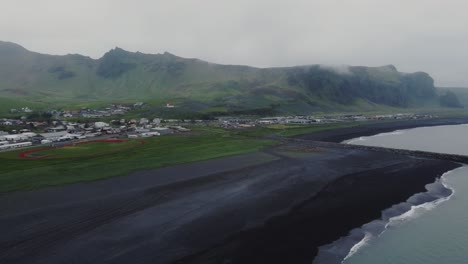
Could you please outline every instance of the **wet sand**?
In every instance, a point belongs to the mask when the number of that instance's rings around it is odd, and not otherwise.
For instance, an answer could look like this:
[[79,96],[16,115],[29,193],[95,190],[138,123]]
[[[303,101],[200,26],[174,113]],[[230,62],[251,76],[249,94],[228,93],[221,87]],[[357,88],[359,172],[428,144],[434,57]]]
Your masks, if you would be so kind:
[[311,263],[320,245],[327,244],[346,234],[352,229],[379,217],[382,210],[405,200],[413,194],[424,190],[424,186],[445,172],[459,166],[454,162],[411,157],[399,154],[326,146],[317,148],[312,144],[290,142],[286,145],[268,149],[261,152],[136,173],[132,175],[95,182],[78,184],[29,192],[0,195],[0,263],[295,263]]

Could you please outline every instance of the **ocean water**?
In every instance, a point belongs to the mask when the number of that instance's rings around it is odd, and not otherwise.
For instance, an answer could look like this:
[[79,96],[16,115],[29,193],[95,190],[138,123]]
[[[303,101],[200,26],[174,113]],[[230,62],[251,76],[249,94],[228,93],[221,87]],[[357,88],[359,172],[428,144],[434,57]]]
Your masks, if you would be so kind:
[[379,134],[374,136],[362,137],[345,141],[343,143],[372,146],[378,146],[405,149],[429,151],[433,152],[468,155],[468,124],[464,124],[462,125],[454,125],[430,127],[425,127],[403,130],[399,130],[392,132]]
[[[353,247],[348,250],[347,257],[341,263],[348,264],[464,264],[468,262],[468,167],[465,166],[446,173],[441,177],[440,181],[426,187],[429,193],[436,193],[443,194],[434,201],[414,206],[407,212],[399,216],[389,217],[388,222],[376,221],[359,230],[354,230],[347,239],[353,241]],[[468,155],[468,125],[456,125],[410,129],[350,140],[346,143],[374,146],[378,146]],[[331,245],[328,249],[335,247]],[[370,230],[374,232],[365,231]]]

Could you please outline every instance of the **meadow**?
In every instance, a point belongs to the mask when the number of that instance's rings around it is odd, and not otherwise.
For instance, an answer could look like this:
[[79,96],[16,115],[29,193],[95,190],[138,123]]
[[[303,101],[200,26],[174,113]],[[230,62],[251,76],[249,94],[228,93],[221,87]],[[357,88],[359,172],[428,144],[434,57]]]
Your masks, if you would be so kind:
[[124,176],[136,171],[152,169],[205,160],[259,151],[267,147],[277,145],[279,141],[271,140],[269,136],[273,135],[286,137],[312,133],[320,131],[361,125],[369,122],[356,123],[334,124],[303,126],[295,126],[277,125],[247,129],[225,129],[214,127],[193,127],[191,132],[187,134],[179,134],[148,138],[143,139],[146,144],[140,144],[140,139],[130,140],[123,145],[115,144],[98,144],[92,143],[39,151],[39,158],[21,158],[21,153],[27,151],[34,151],[35,148],[18,150],[0,153],[0,163],[2,167],[0,174],[0,192],[6,192],[30,190],[79,182],[85,182],[99,180],[117,176]]
[[0,163],[2,167],[0,174],[0,192],[9,192],[23,190],[28,190],[80,182],[93,181],[118,176],[127,175],[137,170],[151,169],[186,163],[258,151],[263,148],[277,143],[274,141],[233,134],[225,130],[209,128],[211,129],[199,129],[190,134],[181,134],[143,139],[147,143],[137,147],[107,152],[99,146],[101,154],[97,155],[90,155],[89,151],[81,149],[83,156],[77,156],[77,152],[66,148],[44,153],[56,158],[40,159],[25,159],[18,156],[25,150],[19,150],[0,153]]
[[19,153],[19,157],[29,159],[46,159],[69,158],[76,158],[88,156],[97,156],[125,150],[146,144],[146,141],[140,140],[123,140],[109,139],[106,140],[75,142],[63,146],[57,147],[50,146],[42,148],[40,147],[24,151]]

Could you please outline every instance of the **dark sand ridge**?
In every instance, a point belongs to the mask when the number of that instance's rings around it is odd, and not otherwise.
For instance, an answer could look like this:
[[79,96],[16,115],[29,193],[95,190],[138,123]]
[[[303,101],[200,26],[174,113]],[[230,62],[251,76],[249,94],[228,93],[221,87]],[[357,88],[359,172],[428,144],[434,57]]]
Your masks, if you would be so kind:
[[[382,152],[364,151],[369,162],[379,162],[381,158],[396,162],[385,166],[368,167],[364,170],[356,173],[347,174],[331,182],[310,198],[295,206],[286,214],[269,219],[265,224],[239,233],[215,247],[200,253],[182,259],[175,263],[311,263],[318,251],[318,247],[328,244],[339,238],[347,235],[349,231],[380,217],[382,210],[404,201],[413,194],[425,191],[424,185],[434,182],[435,178],[450,170],[460,166],[456,163],[439,160],[415,158],[400,154],[386,155]],[[341,160],[336,160],[336,164],[329,164],[337,169],[347,166],[363,166],[359,162],[353,161],[349,164],[343,164]]]
[[208,161],[137,173],[133,175],[95,182],[29,192],[0,195],[0,263],[266,263],[311,263],[320,245],[327,244],[346,234],[352,229],[379,217],[382,210],[405,200],[414,193],[424,191],[424,185],[431,182],[443,173],[460,165],[448,161],[414,158],[396,153],[385,153],[325,146],[321,149],[305,148],[303,143],[292,142],[287,145],[257,153]]
[[459,117],[457,118],[441,118],[431,119],[409,120],[386,122],[378,122],[378,123],[361,126],[332,130],[327,131],[327,130],[311,134],[299,136],[297,138],[309,140],[332,142],[338,143],[347,140],[364,136],[369,136],[381,133],[391,132],[396,130],[409,129],[419,127],[425,127],[445,125],[451,125],[464,124],[468,123],[468,117]]

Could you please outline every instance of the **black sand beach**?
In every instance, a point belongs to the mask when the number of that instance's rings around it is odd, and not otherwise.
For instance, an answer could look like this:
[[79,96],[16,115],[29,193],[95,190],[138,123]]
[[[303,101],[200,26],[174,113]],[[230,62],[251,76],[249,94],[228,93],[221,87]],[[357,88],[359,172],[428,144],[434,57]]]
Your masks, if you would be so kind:
[[307,135],[298,136],[297,138],[319,141],[333,142],[338,143],[350,139],[357,138],[363,136],[369,136],[381,133],[391,132],[396,130],[409,129],[419,127],[425,127],[447,125],[451,125],[464,124],[468,123],[468,118],[443,118],[431,119],[409,120],[386,122],[378,122],[374,124],[333,130],[319,132]]
[[[406,155],[329,146],[317,148],[312,144],[291,141],[287,144],[256,153],[137,173],[125,177],[29,192],[0,195],[0,263],[299,263],[311,263],[319,246],[329,243],[345,235],[352,229],[379,217],[382,210],[404,201],[413,194],[425,190],[423,185],[433,182],[437,176],[461,165],[448,161],[410,157]],[[354,137],[405,128],[431,125],[427,122],[390,123],[375,127],[323,132],[301,138],[305,139],[337,141]],[[440,121],[439,125],[450,124],[448,120]]]

